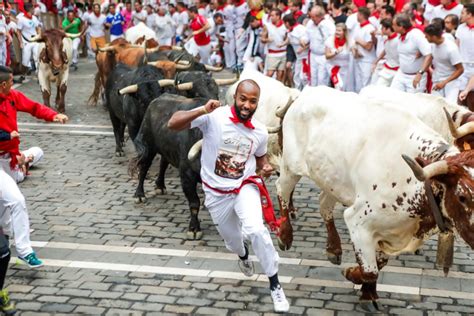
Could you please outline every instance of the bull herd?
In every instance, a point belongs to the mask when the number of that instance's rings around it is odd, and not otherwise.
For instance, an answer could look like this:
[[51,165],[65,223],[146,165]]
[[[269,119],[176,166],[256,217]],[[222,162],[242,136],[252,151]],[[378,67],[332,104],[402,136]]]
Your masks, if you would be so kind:
[[380,310],[376,288],[379,271],[387,264],[388,256],[415,251],[432,235],[438,233],[438,250],[437,263],[447,272],[452,263],[455,233],[474,249],[474,150],[474,113],[461,106],[447,103],[443,98],[422,94],[409,94],[386,88],[368,86],[358,94],[338,91],[327,87],[306,87],[300,92],[258,72],[246,70],[237,78],[223,80],[213,79],[209,72],[220,70],[200,63],[184,50],[158,46],[156,42],[142,38],[133,45],[123,39],[118,39],[99,51],[96,57],[98,69],[95,88],[88,102],[96,104],[101,95],[109,112],[114,131],[117,156],[123,156],[125,126],[138,154],[130,163],[129,172],[138,171],[139,182],[135,194],[136,202],[145,202],[144,180],[156,154],[161,155],[159,173],[155,184],[159,193],[166,194],[165,172],[170,164],[178,169],[183,191],[188,201],[191,214],[187,238],[200,239],[202,235],[198,217],[200,202],[197,192],[200,166],[199,156],[201,133],[196,129],[172,133],[166,124],[175,111],[197,108],[210,99],[219,99],[219,85],[232,84],[225,96],[226,104],[233,104],[233,96],[238,80],[253,79],[260,85],[261,95],[255,117],[267,126],[270,134],[268,145],[269,160],[280,174],[276,183],[281,216],[277,242],[282,250],[289,250],[293,240],[292,221],[296,218],[292,200],[293,190],[302,176],[309,177],[320,189],[320,211],[327,230],[327,257],[333,264],[341,264],[342,248],[333,217],[334,206],[338,202],[346,206],[343,216],[353,242],[357,265],[342,271],[348,280],[361,285],[361,306],[368,311]]

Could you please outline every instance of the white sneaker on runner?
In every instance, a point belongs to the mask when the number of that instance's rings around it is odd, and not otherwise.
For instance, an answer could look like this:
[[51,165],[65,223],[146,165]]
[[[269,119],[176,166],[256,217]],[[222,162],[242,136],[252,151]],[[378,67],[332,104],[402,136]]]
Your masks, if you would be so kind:
[[277,312],[288,312],[289,310],[289,303],[287,300],[283,290],[279,284],[278,287],[272,290],[271,291],[271,296],[273,301],[274,307],[274,311]]

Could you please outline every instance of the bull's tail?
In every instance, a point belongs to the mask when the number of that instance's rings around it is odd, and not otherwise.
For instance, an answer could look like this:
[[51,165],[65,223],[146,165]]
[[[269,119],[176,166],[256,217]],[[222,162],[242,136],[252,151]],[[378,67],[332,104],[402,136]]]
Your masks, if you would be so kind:
[[131,178],[136,178],[138,174],[140,165],[145,157],[148,155],[148,146],[146,146],[145,142],[144,144],[143,135],[140,128],[140,130],[138,134],[133,141],[136,151],[137,155],[134,157],[130,159],[128,167],[128,173]]
[[96,106],[98,102],[99,98],[100,95],[102,91],[102,87],[103,83],[102,83],[100,74],[97,72],[95,77],[94,84],[94,89],[91,95],[88,100],[88,105],[92,106]]

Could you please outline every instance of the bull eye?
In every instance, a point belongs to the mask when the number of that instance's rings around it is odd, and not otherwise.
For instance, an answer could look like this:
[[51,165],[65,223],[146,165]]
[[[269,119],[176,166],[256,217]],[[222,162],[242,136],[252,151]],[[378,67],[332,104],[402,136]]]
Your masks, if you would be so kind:
[[459,195],[459,202],[463,204],[466,203],[467,200],[466,197],[461,195],[460,197]]

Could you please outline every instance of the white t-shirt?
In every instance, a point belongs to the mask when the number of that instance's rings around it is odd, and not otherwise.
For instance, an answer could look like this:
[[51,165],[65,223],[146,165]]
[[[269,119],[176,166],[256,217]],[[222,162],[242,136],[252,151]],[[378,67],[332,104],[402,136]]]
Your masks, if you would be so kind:
[[5,18],[2,16],[0,19],[0,33],[3,33],[1,34],[0,35],[0,43],[4,43],[6,40],[6,33],[8,32],[6,23],[5,22]]
[[158,15],[155,13],[153,13],[149,15],[147,13],[146,22],[147,27],[148,27],[153,30],[156,30],[157,26],[156,24],[156,20]]
[[217,109],[210,114],[201,116],[194,120],[191,124],[192,128],[198,127],[203,133],[203,142],[201,158],[201,177],[203,181],[212,187],[222,190],[231,190],[240,187],[242,182],[246,179],[256,174],[256,157],[260,157],[265,155],[267,151],[268,133],[264,125],[253,118],[251,121],[255,128],[254,130],[246,127],[240,123],[235,124],[229,119],[232,115],[230,106],[225,106]]
[[362,27],[357,28],[355,31],[353,39],[354,39],[354,44],[358,52],[362,57],[358,58],[357,61],[368,62],[373,62],[376,58],[375,49],[375,45],[372,46],[371,50],[367,50],[361,46],[355,43],[356,40],[360,40],[367,43],[373,42],[372,35],[371,35],[375,30],[374,26],[370,23]]
[[147,13],[146,11],[142,9],[140,12],[134,11],[132,13],[132,22],[134,26],[137,25],[144,20],[146,21]]
[[459,4],[450,10],[445,9],[443,6],[444,5],[439,5],[436,7],[435,8],[433,12],[432,19],[436,18],[440,18],[444,20],[444,19],[447,15],[452,14],[457,15],[459,19],[460,18],[463,8],[464,8],[462,4]]
[[433,64],[434,68],[433,77],[433,82],[437,82],[442,81],[448,78],[455,70],[454,65],[460,64],[462,61],[457,45],[453,42],[445,39],[440,45],[432,45]]
[[102,14],[98,17],[93,13],[94,14],[89,14],[87,18],[88,27],[90,36],[96,38],[105,36],[105,32],[104,31],[105,27],[104,24],[106,20],[106,16]]
[[[431,46],[427,40],[426,40],[425,36],[421,30],[415,28],[407,33],[404,41],[400,40],[398,46],[400,69],[403,73],[408,74],[415,74],[421,69],[423,62],[425,56],[431,54]],[[421,53],[421,57],[417,58],[418,53]]]
[[268,55],[274,57],[279,57],[286,56],[286,50],[287,46],[279,46],[285,41],[287,30],[284,24],[277,26],[271,23],[267,25],[268,34],[268,38],[272,40],[271,42],[267,43],[268,51]]
[[307,33],[310,44],[310,49],[312,54],[320,55],[324,55],[325,52],[324,45],[327,39],[331,36],[335,34],[335,26],[333,22],[326,18],[325,18],[317,25],[311,20],[309,20],[306,26]]
[[398,33],[395,38],[389,39],[387,38],[384,43],[385,58],[385,62],[389,67],[394,68],[399,66],[399,55],[398,51],[399,39]]
[[241,28],[242,28],[246,16],[250,9],[249,8],[246,2],[244,2],[244,3],[238,6],[234,6],[234,16],[235,14],[234,23],[234,29],[237,30]]
[[174,21],[169,15],[162,16],[156,15],[156,21],[158,42],[161,44],[162,41],[165,42],[174,37],[175,22]]
[[188,14],[186,10],[182,11],[183,12],[178,13],[177,20],[178,20],[176,33],[181,36],[183,35],[185,26],[189,24],[189,18]]
[[34,16],[30,19],[26,18],[27,17],[23,15],[18,18],[17,19],[17,26],[18,28],[21,32],[23,36],[24,37],[29,39],[37,35],[36,30],[36,28],[40,26],[40,23],[36,16]]
[[456,37],[459,42],[459,48],[463,63],[474,63],[474,29],[469,29],[465,22],[459,26],[456,32]]
[[301,47],[301,41],[308,43],[308,38],[306,28],[304,25],[299,24],[290,32],[288,32],[289,43],[291,44],[293,48],[298,60],[309,57],[308,56],[308,49],[304,49],[302,52],[298,53],[298,51]]
[[[351,52],[350,51],[349,43],[346,42],[346,43],[343,47],[342,51],[332,58],[327,60],[327,63],[332,66],[331,68],[334,66],[339,66],[344,69],[347,69],[349,66],[349,61]],[[327,39],[325,43],[325,47],[329,49],[333,52],[337,51],[336,50],[335,45],[335,34]]]

